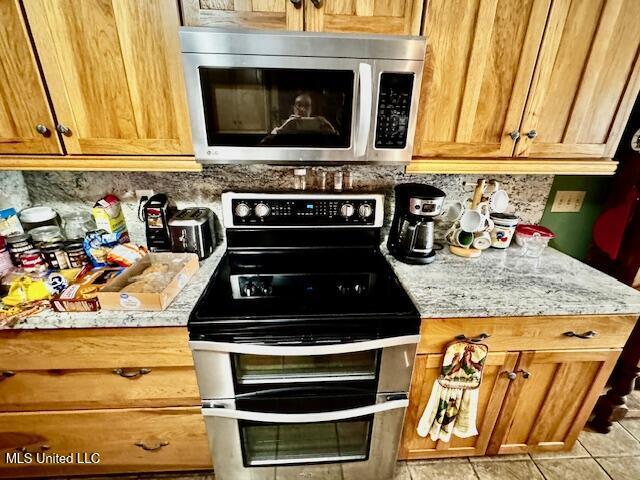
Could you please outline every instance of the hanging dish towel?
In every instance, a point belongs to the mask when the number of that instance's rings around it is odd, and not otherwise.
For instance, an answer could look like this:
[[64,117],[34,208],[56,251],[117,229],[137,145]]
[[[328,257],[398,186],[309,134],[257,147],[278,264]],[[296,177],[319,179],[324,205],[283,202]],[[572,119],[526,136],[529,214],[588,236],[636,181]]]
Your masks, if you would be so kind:
[[488,350],[487,345],[463,341],[458,341],[449,345],[445,353],[440,375],[434,383],[431,394],[417,428],[417,433],[422,437],[429,435],[433,441],[441,440],[445,442],[449,441],[452,434],[462,438],[466,438],[477,435],[476,421],[478,400],[478,392],[482,377],[482,373]]

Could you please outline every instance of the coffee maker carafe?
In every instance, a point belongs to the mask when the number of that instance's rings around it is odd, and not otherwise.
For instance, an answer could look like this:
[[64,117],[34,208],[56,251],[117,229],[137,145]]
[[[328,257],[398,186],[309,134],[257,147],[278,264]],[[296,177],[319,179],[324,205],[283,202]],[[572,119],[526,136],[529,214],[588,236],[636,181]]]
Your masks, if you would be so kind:
[[427,264],[432,262],[436,256],[433,248],[434,226],[434,217],[440,215],[442,211],[445,195],[443,191],[430,185],[411,183],[396,185],[395,190],[395,210],[392,225],[387,244],[390,253],[396,258],[404,263],[417,264]]

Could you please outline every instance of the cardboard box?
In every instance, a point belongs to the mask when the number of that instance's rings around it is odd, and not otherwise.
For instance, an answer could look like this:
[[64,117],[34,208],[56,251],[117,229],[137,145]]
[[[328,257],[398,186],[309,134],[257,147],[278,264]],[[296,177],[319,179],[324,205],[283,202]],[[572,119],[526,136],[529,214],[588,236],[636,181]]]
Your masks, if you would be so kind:
[[124,270],[120,267],[103,267],[81,272],[77,282],[70,285],[63,291],[59,294],[52,297],[50,303],[53,310],[59,312],[94,312],[100,310],[100,305],[97,296],[98,291],[112,280]]
[[[152,311],[158,311],[165,310],[173,300],[184,287],[199,268],[198,255],[189,253],[149,253],[106,285],[98,294],[100,305],[103,310]],[[165,289],[158,293],[127,293],[119,291],[129,284],[131,278],[140,274],[153,263],[171,263],[176,259],[183,259],[185,263],[181,270],[175,275]]]

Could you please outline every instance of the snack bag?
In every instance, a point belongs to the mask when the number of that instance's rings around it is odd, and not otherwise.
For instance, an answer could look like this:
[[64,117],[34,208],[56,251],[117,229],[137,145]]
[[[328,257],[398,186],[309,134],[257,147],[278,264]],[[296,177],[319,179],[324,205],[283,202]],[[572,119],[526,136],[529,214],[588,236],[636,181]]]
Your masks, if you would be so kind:
[[96,224],[98,230],[103,230],[109,233],[119,234],[119,243],[129,243],[129,236],[127,227],[119,199],[115,195],[109,194],[97,201],[92,210],[92,214],[95,220]]
[[132,243],[128,243],[124,244],[120,244],[113,247],[107,254],[107,262],[112,265],[116,265],[124,267],[129,267],[142,258],[142,257],[148,253],[146,248]]
[[121,233],[109,233],[103,230],[94,230],[96,231],[87,232],[84,239],[84,250],[94,267],[102,267],[107,266],[108,263],[107,258],[109,251],[115,246],[121,243],[122,235]]

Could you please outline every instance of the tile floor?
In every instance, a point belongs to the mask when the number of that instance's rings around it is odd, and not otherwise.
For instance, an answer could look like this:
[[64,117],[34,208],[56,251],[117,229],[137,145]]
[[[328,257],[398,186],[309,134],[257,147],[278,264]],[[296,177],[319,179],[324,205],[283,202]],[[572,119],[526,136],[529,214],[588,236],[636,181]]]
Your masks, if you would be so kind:
[[[488,457],[478,457],[424,461],[399,462],[395,480],[433,480],[444,479],[467,480],[640,480],[640,418],[627,418],[614,424],[611,433],[604,435],[586,430],[582,432],[572,452],[545,453]],[[161,474],[147,474],[136,476],[98,477],[85,478],[81,480],[215,480],[212,474],[194,472],[179,475]]]

